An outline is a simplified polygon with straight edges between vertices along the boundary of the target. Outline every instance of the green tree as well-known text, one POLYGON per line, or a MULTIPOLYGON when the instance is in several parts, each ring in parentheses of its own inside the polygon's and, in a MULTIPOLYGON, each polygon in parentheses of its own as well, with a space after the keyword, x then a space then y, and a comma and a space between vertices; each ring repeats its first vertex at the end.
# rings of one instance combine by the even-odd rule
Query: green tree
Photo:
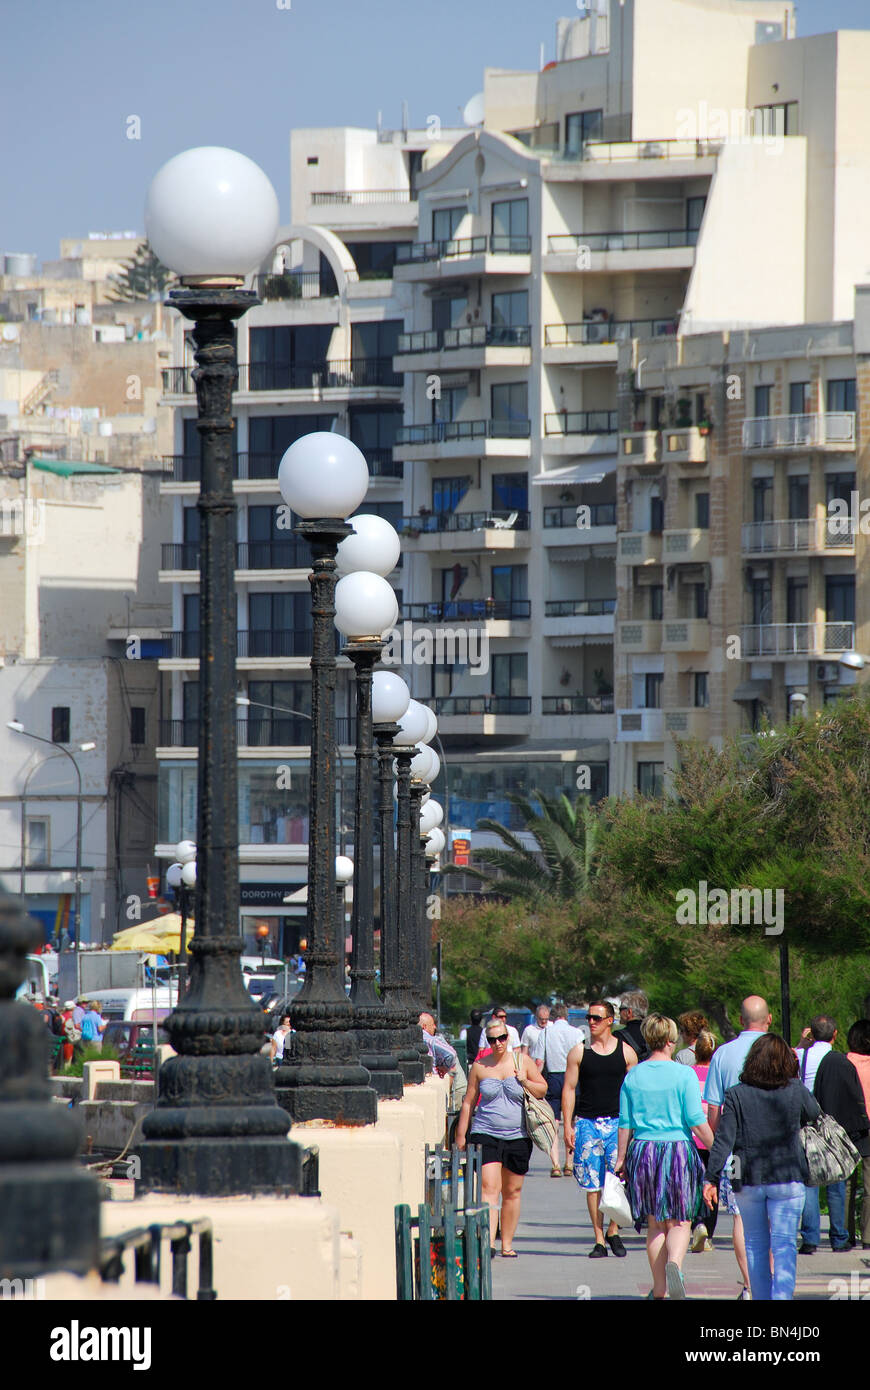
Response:
POLYGON ((170 272, 158 259, 146 241, 139 248, 133 258, 127 262, 120 273, 109 277, 112 292, 109 296, 110 302, 128 302, 142 300, 158 300, 162 298, 172 277, 170 272))

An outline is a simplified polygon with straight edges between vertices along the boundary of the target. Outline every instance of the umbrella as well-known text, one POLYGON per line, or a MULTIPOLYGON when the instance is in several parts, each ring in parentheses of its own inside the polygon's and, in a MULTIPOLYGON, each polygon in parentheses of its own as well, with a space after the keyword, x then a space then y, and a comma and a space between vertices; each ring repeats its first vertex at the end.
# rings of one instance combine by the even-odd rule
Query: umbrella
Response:
MULTIPOLYGON (((141 950, 162 955, 172 951, 180 955, 181 914, 169 914, 149 922, 139 924, 114 935, 111 950, 141 950)), ((185 948, 188 944, 194 928, 193 922, 188 918, 186 923, 185 948)))

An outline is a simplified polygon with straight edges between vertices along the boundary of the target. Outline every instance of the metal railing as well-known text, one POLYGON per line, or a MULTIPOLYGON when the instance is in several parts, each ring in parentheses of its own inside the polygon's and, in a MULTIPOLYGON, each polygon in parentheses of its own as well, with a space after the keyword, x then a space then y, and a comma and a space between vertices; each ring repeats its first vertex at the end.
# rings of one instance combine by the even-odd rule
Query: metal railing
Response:
POLYGON ((489 529, 527 531, 530 523, 530 513, 526 511, 490 511, 476 512, 452 512, 420 514, 401 518, 400 528, 404 534, 468 532, 489 529))
POLYGON ((409 189, 389 189, 385 190, 353 190, 315 191, 310 193, 310 201, 312 205, 342 204, 346 205, 397 204, 414 202, 416 198, 409 189))
MULTIPOLYGON (((312 634, 310 629, 296 630, 242 630, 237 632, 237 658, 247 659, 293 657, 311 657, 312 634)), ((163 641, 169 645, 168 656, 173 659, 187 659, 198 660, 200 655, 200 630, 163 632, 163 641)), ((338 634, 336 634, 336 647, 338 650, 338 634)))
MULTIPOLYGON (((240 719, 236 722, 238 746, 247 748, 268 746, 287 747, 309 747, 312 721, 290 716, 240 719)), ((165 747, 198 747, 200 723, 198 719, 172 719, 159 721, 159 745, 165 747)), ((356 739, 356 721, 343 716, 335 719, 335 734, 338 744, 354 746, 356 739)))
MULTIPOLYGON (((277 452, 245 452, 233 456, 233 478, 240 481, 273 480, 277 491, 277 476, 282 454, 277 452)), ((201 478, 201 466, 199 454, 163 456, 164 480, 176 482, 199 482, 201 478)), ((403 475, 403 463, 393 459, 392 448, 369 448, 361 446, 372 476, 396 477, 400 479, 403 475)))
POLYGON ((699 230, 682 227, 652 230, 595 232, 570 234, 556 234, 548 236, 548 250, 553 254, 576 252, 583 248, 593 252, 635 251, 693 247, 698 244, 699 230))
POLYGON ((465 327, 428 330, 399 334, 397 354, 412 353, 492 346, 513 347, 529 347, 531 340, 531 329, 529 325, 474 325, 465 327))
MULTIPOLYGON (((340 389, 346 390, 380 386, 399 387, 402 383, 402 374, 394 371, 391 357, 349 360, 290 363, 273 361, 238 364, 237 393, 265 391, 340 389)), ((165 395, 189 395, 195 393, 191 367, 171 367, 162 369, 163 391, 165 395)))
POLYGON ((601 526, 616 526, 616 503, 600 503, 589 505, 589 528, 578 526, 579 505, 545 507, 543 511, 543 525, 545 529, 566 527, 581 531, 601 526))
POLYGON ((852 650, 854 641, 854 622, 821 622, 809 623, 781 623, 757 625, 747 625, 743 627, 743 656, 783 656, 808 654, 821 655, 852 650))
POLYGON ((610 715, 614 713, 614 694, 590 696, 579 695, 569 696, 556 696, 542 697, 542 715, 584 715, 599 714, 610 715))
POLYGON ((545 617, 586 616, 601 616, 615 613, 617 602, 616 597, 605 599, 585 599, 551 600, 545 602, 545 617))
POLYGON ((116 1236, 103 1238, 100 1243, 99 1272, 103 1282, 118 1284, 125 1272, 124 1259, 128 1252, 133 1251, 135 1282, 160 1286, 162 1248, 165 1241, 169 1243, 172 1263, 171 1276, 172 1296, 186 1300, 188 1296, 188 1257, 191 1252, 191 1237, 198 1238, 197 1301, 214 1301, 218 1297, 213 1285, 213 1233, 211 1220, 203 1218, 191 1222, 181 1221, 138 1228, 116 1236))
POLYGON ((675 336, 677 332, 677 320, 673 318, 636 320, 587 320, 577 323, 545 325, 545 346, 561 347, 603 345, 613 344, 637 338, 669 336, 675 336))
POLYGON ((858 527, 855 517, 831 518, 807 518, 745 523, 742 528, 742 549, 747 552, 810 552, 852 547, 858 527))
MULTIPOLYGON (((236 544, 236 570, 287 569, 310 568, 312 562, 309 542, 293 537, 283 540, 275 540, 244 542, 236 544)), ((198 571, 200 567, 201 548, 198 542, 184 543, 164 543, 161 548, 161 568, 165 570, 198 571)))
POLYGON ((420 444, 424 445, 483 438, 520 439, 530 439, 531 425, 530 419, 514 420, 487 419, 483 420, 440 422, 402 426, 397 432, 395 444, 401 446, 420 444))
POLYGON ((704 158, 718 156, 724 140, 695 140, 674 138, 654 141, 584 141, 579 149, 569 152, 567 148, 562 157, 566 159, 576 159, 593 162, 612 162, 622 160, 650 159, 663 160, 704 158))
POLYGON ((593 434, 615 434, 618 430, 618 412, 614 410, 596 410, 574 412, 564 411, 545 414, 545 434, 550 435, 593 434))
POLYGON ((816 414, 798 414, 764 417, 753 417, 744 421, 742 442, 744 450, 759 449, 811 447, 831 444, 854 448, 856 437, 856 417, 854 412, 825 412, 816 414))
POLYGON ((486 620, 521 620, 530 618, 531 605, 529 600, 503 600, 489 598, 485 599, 449 600, 405 605, 402 614, 413 622, 421 622, 459 620, 463 621, 486 620))
POLYGON ((471 696, 442 697, 435 700, 435 713, 440 716, 499 715, 528 715, 531 711, 531 697, 489 695, 471 696))
POLYGON ((337 296, 338 291, 334 276, 321 274, 321 271, 306 271, 295 270, 255 276, 253 286, 258 296, 264 301, 306 299, 337 296))
POLYGON ((531 250, 531 238, 527 236, 514 236, 506 234, 494 234, 462 238, 456 238, 401 244, 397 247, 396 258, 397 264, 415 263, 446 259, 462 258, 489 252, 493 254, 529 254, 531 250))

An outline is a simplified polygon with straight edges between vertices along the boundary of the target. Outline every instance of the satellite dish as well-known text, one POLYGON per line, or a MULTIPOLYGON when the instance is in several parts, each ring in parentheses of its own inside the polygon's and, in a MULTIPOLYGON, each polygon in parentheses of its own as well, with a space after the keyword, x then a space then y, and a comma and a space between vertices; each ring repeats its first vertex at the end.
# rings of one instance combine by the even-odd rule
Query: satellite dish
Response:
POLYGON ((19 330, 16 325, 8 324, 4 324, 2 330, 2 339, 6 342, 12 342, 18 340, 19 336, 19 330))
POLYGON ((470 98, 463 108, 463 121, 465 125, 471 127, 483 125, 485 116, 485 95, 481 91, 470 98))

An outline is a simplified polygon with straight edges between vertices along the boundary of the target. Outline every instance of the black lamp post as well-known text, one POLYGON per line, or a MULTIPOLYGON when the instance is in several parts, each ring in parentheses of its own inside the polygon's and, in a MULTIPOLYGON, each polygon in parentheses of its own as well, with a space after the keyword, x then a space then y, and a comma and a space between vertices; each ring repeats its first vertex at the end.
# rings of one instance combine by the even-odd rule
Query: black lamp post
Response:
MULTIPOLYGON (((413 855, 414 829, 419 819, 419 797, 412 793, 410 764, 417 751, 414 747, 400 747, 395 748, 396 756, 398 793, 397 834, 398 926, 400 971, 403 987, 404 1000, 416 1023, 421 1008, 417 995, 416 982, 418 974, 418 919, 416 910, 417 900, 413 855), (417 801, 416 813, 412 804, 417 801)), ((427 1074, 433 1072, 432 1059, 418 1024, 415 1035, 418 1058, 427 1074)))
POLYGON ((259 299, 237 286, 273 245, 278 223, 277 198, 261 169, 233 151, 210 148, 187 151, 164 166, 152 182, 146 207, 146 231, 156 254, 188 284, 170 294, 168 304, 193 323, 196 363, 197 426, 201 443, 200 532, 200 720, 198 760, 196 931, 192 941, 188 991, 165 1022, 176 1055, 161 1066, 157 1106, 143 1122, 142 1186, 147 1190, 220 1196, 247 1193, 297 1193, 301 1188, 301 1148, 287 1141, 288 1118, 276 1102, 269 1060, 261 1055, 262 1019, 244 987, 240 966, 243 943, 239 930, 238 811, 235 687, 236 636, 235 581, 236 506, 232 486, 232 393, 238 378, 234 324, 259 299))

